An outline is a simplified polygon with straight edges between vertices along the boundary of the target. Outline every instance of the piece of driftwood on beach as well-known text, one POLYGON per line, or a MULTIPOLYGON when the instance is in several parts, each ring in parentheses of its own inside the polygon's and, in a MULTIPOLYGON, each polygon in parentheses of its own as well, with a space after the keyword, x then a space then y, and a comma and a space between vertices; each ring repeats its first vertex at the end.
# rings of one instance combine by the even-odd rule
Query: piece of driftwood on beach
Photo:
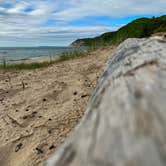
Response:
POLYGON ((97 87, 89 103, 86 114, 81 123, 69 139, 65 143, 46 163, 47 166, 166 166, 166 40, 161 37, 153 37, 148 39, 129 39, 122 43, 117 49, 100 79, 97 87))

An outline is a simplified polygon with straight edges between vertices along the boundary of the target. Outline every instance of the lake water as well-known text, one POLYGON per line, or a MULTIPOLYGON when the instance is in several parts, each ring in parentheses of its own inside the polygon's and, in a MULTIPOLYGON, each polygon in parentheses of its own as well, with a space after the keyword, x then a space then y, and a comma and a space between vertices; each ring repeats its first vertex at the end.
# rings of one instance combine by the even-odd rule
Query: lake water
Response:
POLYGON ((48 47, 21 47, 3 48, 1 46, 0 51, 0 62, 4 61, 13 61, 24 60, 31 59, 39 57, 41 57, 56 56, 62 54, 64 52, 66 52, 78 50, 85 50, 85 48, 81 47, 48 47))

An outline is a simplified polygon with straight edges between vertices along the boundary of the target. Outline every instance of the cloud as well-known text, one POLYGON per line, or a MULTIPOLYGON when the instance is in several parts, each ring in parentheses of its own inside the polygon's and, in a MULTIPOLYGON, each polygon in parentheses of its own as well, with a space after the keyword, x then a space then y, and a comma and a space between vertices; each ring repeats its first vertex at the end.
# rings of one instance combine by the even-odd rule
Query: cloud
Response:
MULTIPOLYGON (((107 26, 94 26, 96 27, 88 26, 83 26, 85 27, 77 26, 75 27, 71 26, 67 26, 63 27, 59 26, 50 27, 42 28, 29 28, 25 29, 22 27, 16 27, 15 29, 10 27, 5 28, 4 26, 3 31, 0 32, 1 40, 3 41, 6 39, 14 40, 17 39, 17 41, 24 39, 25 39, 28 41, 36 42, 45 41, 49 41, 56 42, 57 45, 59 45, 58 42, 63 41, 66 45, 70 44, 71 41, 76 39, 77 38, 89 37, 93 37, 101 33, 112 30, 113 29, 107 26)), ((115 28, 117 27, 112 27, 115 28)))
POLYGON ((151 1, 153 0, 105 0, 71 0, 33 0, 0 0, 0 45, 4 46, 7 42, 11 43, 15 44, 19 41, 23 40, 29 43, 33 41, 44 42, 42 41, 50 42, 48 41, 54 42, 55 45, 62 42, 59 42, 63 39, 63 44, 67 44, 76 38, 87 37, 95 36, 107 31, 111 31, 116 29, 122 26, 118 20, 133 16, 156 15, 160 15, 165 13, 166 0, 151 1), (17 38, 17 42, 13 40, 17 38), (116 24, 115 18, 117 22, 116 24))
POLYGON ((61 11, 53 14, 59 19, 64 20, 78 19, 81 18, 88 16, 99 16, 103 15, 105 16, 116 17, 116 18, 120 17, 124 17, 134 15, 154 14, 166 13, 165 12, 166 1, 164 0, 153 1, 147 0, 101 0, 90 0, 92 1, 86 0, 72 0, 70 4, 72 4, 71 7, 61 11))

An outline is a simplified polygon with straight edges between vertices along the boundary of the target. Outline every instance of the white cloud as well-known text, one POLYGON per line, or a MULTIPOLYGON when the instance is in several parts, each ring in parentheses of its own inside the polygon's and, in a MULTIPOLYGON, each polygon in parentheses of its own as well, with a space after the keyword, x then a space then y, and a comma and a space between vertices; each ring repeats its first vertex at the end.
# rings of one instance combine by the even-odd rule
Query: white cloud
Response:
POLYGON ((24 12, 21 10, 25 9, 26 5, 24 4, 17 4, 19 5, 15 5, 13 8, 6 10, 7 13, 12 14, 20 14, 24 12))
POLYGON ((152 1, 152 0, 104 0, 72 0, 71 2, 72 6, 54 14, 58 19, 66 20, 77 19, 82 18, 86 16, 98 16, 103 15, 113 17, 124 17, 133 15, 154 14, 158 14, 163 13, 165 12, 166 2, 165 0, 152 1))

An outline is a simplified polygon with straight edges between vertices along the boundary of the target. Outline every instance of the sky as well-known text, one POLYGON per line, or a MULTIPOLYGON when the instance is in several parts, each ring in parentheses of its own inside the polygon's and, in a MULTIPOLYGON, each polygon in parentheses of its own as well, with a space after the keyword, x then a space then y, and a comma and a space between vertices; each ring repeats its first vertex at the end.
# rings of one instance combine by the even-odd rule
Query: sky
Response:
POLYGON ((137 18, 143 17, 147 17, 158 16, 166 14, 166 0, 0 0, 0 47, 31 46, 67 46, 73 41, 79 38, 93 37, 109 31, 114 31, 133 20, 137 18))

